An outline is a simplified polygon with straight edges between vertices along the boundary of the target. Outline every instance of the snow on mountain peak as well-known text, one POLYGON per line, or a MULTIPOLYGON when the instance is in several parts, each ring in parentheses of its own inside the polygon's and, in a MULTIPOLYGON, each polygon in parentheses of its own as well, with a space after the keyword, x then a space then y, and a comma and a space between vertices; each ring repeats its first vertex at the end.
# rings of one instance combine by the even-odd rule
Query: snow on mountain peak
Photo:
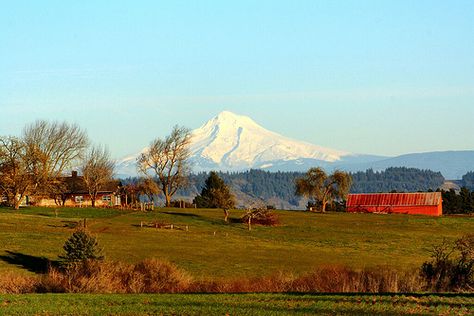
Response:
POLYGON ((238 127, 258 127, 258 124, 249 117, 241 115, 239 115, 229 111, 223 111, 200 127, 198 130, 216 126, 216 125, 230 129, 238 127))
POLYGON ((225 170, 238 170, 252 168, 265 165, 272 161, 287 161, 305 158, 333 162, 338 160, 349 153, 321 147, 307 143, 293 140, 263 128, 250 118, 242 115, 238 115, 228 111, 224 111, 193 132, 192 149, 192 159, 195 166, 199 169, 219 168, 225 170))
MULTIPOLYGON (((226 111, 219 114, 192 132, 191 153, 191 163, 194 172, 214 170, 229 171, 238 171, 247 170, 251 168, 275 171, 304 171, 311 167, 320 166, 324 168, 357 171, 369 169, 382 170, 391 167, 401 166, 442 171, 445 176, 452 179, 459 179, 472 165, 474 151, 415 154, 401 156, 392 158, 370 155, 360 155, 322 147, 305 142, 294 140, 263 128, 249 117, 226 111), (447 160, 453 163, 446 164, 447 160)), ((137 169, 136 160, 139 155, 147 151, 149 147, 145 147, 140 153, 126 157, 118 161, 116 170, 119 177, 137 176, 137 169)))
MULTIPOLYGON (((191 161, 194 171, 206 171, 211 170, 234 171, 244 170, 252 168, 260 168, 264 169, 288 163, 292 165, 302 165, 304 159, 330 163, 340 161, 342 157, 351 155, 350 153, 322 147, 288 138, 264 128, 249 117, 241 115, 228 111, 223 111, 200 127, 192 132, 191 151, 191 161)), ((136 160, 140 153, 118 161, 119 174, 131 174, 136 173, 136 160)), ((148 151, 145 147, 142 152, 148 151)))

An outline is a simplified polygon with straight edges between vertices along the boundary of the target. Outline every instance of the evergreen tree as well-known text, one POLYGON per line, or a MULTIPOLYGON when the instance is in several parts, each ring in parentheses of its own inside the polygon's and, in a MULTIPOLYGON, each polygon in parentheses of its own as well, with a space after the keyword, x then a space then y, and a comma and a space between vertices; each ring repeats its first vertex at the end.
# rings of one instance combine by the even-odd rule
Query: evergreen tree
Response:
POLYGON ((211 172, 209 175, 201 192, 201 194, 195 197, 194 202, 198 208, 223 208, 225 215, 225 221, 227 221, 229 215, 228 210, 235 207, 235 197, 230 191, 229 187, 225 183, 223 179, 215 172, 211 172))
POLYGON ((467 187, 462 187, 458 194, 453 188, 448 191, 442 191, 443 207, 443 214, 469 214, 474 213, 474 191, 470 191, 467 187))
POLYGON ((85 229, 79 229, 71 235, 71 236, 65 243, 63 247, 65 254, 59 256, 63 266, 67 266, 78 263, 88 260, 101 260, 104 258, 101 254, 101 250, 99 247, 97 239, 85 231, 85 229))
POLYGON ((463 186, 464 186, 471 190, 474 190, 474 172, 470 171, 472 172, 469 172, 462 177, 462 182, 463 186))

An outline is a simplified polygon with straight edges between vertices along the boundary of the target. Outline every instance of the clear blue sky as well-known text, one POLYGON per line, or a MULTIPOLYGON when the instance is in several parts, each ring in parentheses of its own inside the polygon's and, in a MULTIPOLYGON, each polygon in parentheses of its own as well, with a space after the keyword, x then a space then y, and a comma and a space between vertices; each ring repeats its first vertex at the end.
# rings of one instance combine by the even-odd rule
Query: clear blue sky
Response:
POLYGON ((195 128, 224 109, 248 115, 264 126, 285 135, 321 145, 354 152, 393 155, 420 151, 474 149, 474 1, 379 1, 241 1, 18 1, 3 1, 0 7, 0 134, 18 134, 25 124, 39 118, 65 120, 80 123, 95 142, 107 144, 116 157, 136 152, 157 136, 167 135, 174 123, 195 128))

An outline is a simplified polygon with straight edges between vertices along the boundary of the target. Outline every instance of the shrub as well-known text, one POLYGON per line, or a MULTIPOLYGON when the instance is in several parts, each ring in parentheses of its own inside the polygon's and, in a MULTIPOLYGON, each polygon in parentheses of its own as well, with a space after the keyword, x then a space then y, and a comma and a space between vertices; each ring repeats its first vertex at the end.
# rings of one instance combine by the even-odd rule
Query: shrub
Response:
POLYGON ((310 273, 297 277, 295 277, 290 273, 281 272, 270 276, 255 278, 244 278, 232 280, 224 280, 201 282, 195 282, 191 288, 193 292, 214 293, 219 293, 278 292, 321 293, 376 293, 417 292, 422 290, 423 283, 417 270, 399 271, 389 267, 378 267, 356 270, 341 266, 330 266, 326 267, 317 268, 310 273))
MULTIPOLYGON (((331 203, 327 204, 326 209, 327 212, 346 212, 346 200, 343 200, 339 201, 334 201, 331 203)), ((306 208, 309 211, 313 211, 318 210, 322 208, 322 203, 319 201, 308 201, 306 208)))
POLYGON ((308 274, 298 278, 294 281, 293 290, 299 292, 348 293, 358 292, 365 293, 377 293, 416 292, 421 290, 421 284, 417 271, 398 271, 392 268, 383 266, 381 267, 368 268, 356 271, 345 267, 331 266, 316 269, 313 273, 308 274))
POLYGON ((225 279, 208 281, 201 281, 193 282, 192 286, 189 288, 189 292, 200 293, 276 293, 293 292, 293 287, 294 275, 284 272, 280 272, 273 275, 261 277, 251 278, 246 277, 235 279, 225 279))
POLYGON ((187 274, 170 263, 153 259, 149 259, 135 264, 129 264, 114 262, 91 260, 84 261, 79 264, 70 265, 67 269, 60 269, 52 268, 42 282, 44 292, 51 292, 74 293, 174 293, 186 291, 191 282, 191 278, 187 274))
MULTIPOLYGON (((148 259, 134 265, 128 278, 132 278, 136 285, 135 287, 129 289, 129 293, 172 293, 181 292, 188 288, 191 282, 191 279, 188 274, 181 270, 171 263, 154 259, 148 259)), ((132 284, 129 281, 125 284, 132 284)))
POLYGON ((104 258, 101 254, 101 250, 99 247, 97 239, 89 234, 85 229, 79 229, 72 234, 70 238, 66 241, 63 247, 65 254, 59 256, 60 260, 62 266, 66 267, 70 265, 74 264, 88 260, 101 260, 104 258))
POLYGON ((39 280, 35 277, 16 274, 9 272, 0 274, 0 294, 20 294, 31 293, 36 292, 39 280))
POLYGON ((243 223, 247 223, 249 225, 249 229, 251 224, 253 224, 265 226, 275 226, 279 224, 279 220, 278 215, 274 212, 270 210, 262 209, 259 209, 255 210, 251 210, 244 214, 241 219, 243 223))
POLYGON ((424 263, 423 264, 420 272, 427 285, 427 290, 435 291, 439 292, 444 291, 472 291, 474 288, 474 234, 470 234, 458 239, 452 246, 445 240, 439 245, 434 246, 431 254, 432 260, 424 263))
POLYGON ((193 282, 187 273, 168 262, 154 259, 150 259, 134 264, 89 260, 70 266, 66 269, 50 268, 48 274, 41 277, 34 277, 11 274, 4 274, 0 276, 0 293, 12 294, 29 293, 107 293, 127 294, 156 293, 224 293, 272 292, 277 293, 293 292, 308 293, 394 293, 398 292, 411 293, 422 291, 424 284, 417 270, 401 271, 388 267, 377 267, 359 270, 354 270, 346 267, 332 266, 318 268, 307 274, 297 277, 285 272, 281 272, 268 276, 254 278, 244 277, 236 279, 202 280, 193 282))

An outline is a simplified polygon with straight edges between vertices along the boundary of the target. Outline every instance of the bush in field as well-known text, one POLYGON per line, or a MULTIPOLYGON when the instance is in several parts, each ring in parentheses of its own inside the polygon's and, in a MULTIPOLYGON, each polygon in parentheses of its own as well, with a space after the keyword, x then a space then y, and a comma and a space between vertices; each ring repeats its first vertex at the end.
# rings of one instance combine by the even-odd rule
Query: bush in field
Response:
POLYGON ((42 282, 44 292, 75 293, 123 293, 127 294, 150 293, 172 293, 185 292, 191 283, 191 279, 186 273, 170 263, 153 259, 149 259, 135 264, 90 260, 83 261, 82 263, 70 266, 67 270, 60 270, 52 268, 42 282))
POLYGON ((426 282, 428 290, 440 292, 443 291, 470 291, 474 290, 474 234, 466 235, 459 239, 452 245, 448 244, 445 240, 442 244, 434 246, 431 254, 432 260, 424 263, 421 268, 421 274, 426 282))
POLYGON ((232 279, 200 280, 193 281, 188 274, 171 263, 154 259, 149 259, 138 263, 132 264, 92 260, 87 260, 71 266, 67 269, 51 268, 46 276, 38 277, 7 274, 0 275, 0 294, 41 293, 107 293, 128 294, 151 293, 246 293, 253 292, 280 293, 289 292, 312 293, 318 292, 323 293, 413 293, 422 291, 424 284, 417 270, 402 271, 388 267, 376 267, 357 270, 341 266, 320 267, 307 274, 297 277, 290 273, 284 272, 255 278, 243 277, 232 279))
POLYGON ((242 222, 248 225, 249 230, 251 230, 251 225, 253 224, 265 226, 275 226, 279 224, 279 220, 278 215, 274 212, 270 210, 262 209, 255 210, 250 210, 245 213, 241 218, 242 222))
POLYGON ((101 254, 101 250, 99 247, 97 239, 91 235, 84 229, 79 229, 72 234, 70 238, 66 241, 63 247, 65 253, 59 256, 61 263, 61 265, 65 267, 88 260, 101 260, 104 258, 101 254))
POLYGON ((22 275, 15 274, 10 272, 0 274, 0 294, 21 294, 32 293, 36 291, 39 279, 32 276, 22 275))
POLYGON ((381 266, 359 270, 354 270, 350 268, 341 266, 330 266, 318 268, 313 272, 298 278, 293 282, 292 290, 298 292, 348 293, 384 293, 407 292, 417 292, 421 290, 421 283, 417 271, 401 271, 385 266, 381 266))

